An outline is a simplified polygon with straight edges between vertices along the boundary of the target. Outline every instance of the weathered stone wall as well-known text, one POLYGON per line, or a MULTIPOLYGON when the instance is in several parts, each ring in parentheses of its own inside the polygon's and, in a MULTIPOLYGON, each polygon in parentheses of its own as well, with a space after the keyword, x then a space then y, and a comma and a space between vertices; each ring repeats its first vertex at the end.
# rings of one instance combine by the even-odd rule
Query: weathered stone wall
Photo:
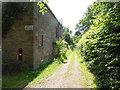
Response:
POLYGON ((2 39, 2 2, 0 0, 0 47, 1 49, 2 39))
POLYGON ((23 16, 24 17, 20 20, 15 20, 14 24, 11 27, 11 28, 3 39, 2 42, 3 40, 2 45, 2 59, 4 63, 7 63, 8 67, 8 68, 12 68, 12 67, 16 68, 19 67, 19 66, 17 66, 18 63, 19 65, 20 63, 20 68, 27 70, 32 69, 33 67, 33 31, 27 31, 24 29, 25 25, 32 25, 33 23, 33 17, 32 13, 28 11, 28 13, 24 13, 23 16), (18 49, 21 48, 23 49, 23 61, 19 61, 18 58, 18 49))
POLYGON ((50 10, 49 7, 47 13, 44 14, 46 15, 42 15, 39 11, 39 7, 36 6, 35 10, 34 11, 34 69, 35 69, 39 68, 40 64, 45 63, 52 59, 52 58, 56 53, 57 55, 57 49, 53 49, 53 42, 55 42, 57 40, 56 35, 56 28, 58 28, 58 22, 54 15, 53 14, 50 10), (41 40, 41 38, 39 38, 40 33, 41 34, 43 35, 43 46, 40 46, 39 44, 39 40, 41 40))
MULTIPOLYGON (((3 62, 5 62, 10 65, 9 66, 8 68, 12 66, 13 67, 19 67, 18 64, 24 69, 26 70, 30 69, 38 69, 41 64, 48 62, 58 53, 58 49, 54 48, 53 43, 54 41, 55 43, 58 39, 58 37, 56 37, 56 29, 58 30, 58 21, 52 12, 48 7, 48 9, 47 13, 44 14, 46 15, 42 15, 39 11, 39 6, 35 5, 37 4, 35 2, 33 6, 31 5, 32 8, 34 5, 34 9, 32 13, 32 11, 28 9, 28 11, 23 14, 21 20, 15 20, 14 24, 10 27, 12 28, 10 29, 2 40, 3 40, 2 45, 3 53, 2 51, 3 62), (19 61, 18 58, 18 49, 21 48, 23 49, 23 61, 19 61), (31 32, 31 30, 29 31, 25 30, 25 25, 33 25, 33 29, 31 32), (40 35, 43 35, 43 46, 40 46, 40 40, 42 40, 42 36, 41 38, 40 35)), ((58 32, 57 30, 58 34, 59 32, 59 30, 58 32)))

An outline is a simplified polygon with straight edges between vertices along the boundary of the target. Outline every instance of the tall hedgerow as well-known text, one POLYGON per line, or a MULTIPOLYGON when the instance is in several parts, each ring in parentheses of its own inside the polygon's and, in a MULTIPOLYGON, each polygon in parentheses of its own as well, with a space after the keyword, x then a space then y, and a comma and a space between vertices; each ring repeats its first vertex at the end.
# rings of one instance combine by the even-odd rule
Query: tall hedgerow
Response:
MULTIPOLYGON (((94 7, 96 5, 97 10, 90 11, 94 13, 95 11, 99 12, 95 15, 94 14, 91 16, 95 18, 90 20, 91 24, 92 23, 87 31, 82 37, 78 44, 80 53, 81 53, 84 58, 87 63, 88 61, 88 68, 94 73, 96 77, 95 80, 98 87, 109 88, 120 88, 120 2, 106 2, 100 3, 102 2, 96 2, 90 7, 94 7), (100 8, 97 8, 98 7, 100 8)), ((92 8, 90 9, 92 10, 92 8)))

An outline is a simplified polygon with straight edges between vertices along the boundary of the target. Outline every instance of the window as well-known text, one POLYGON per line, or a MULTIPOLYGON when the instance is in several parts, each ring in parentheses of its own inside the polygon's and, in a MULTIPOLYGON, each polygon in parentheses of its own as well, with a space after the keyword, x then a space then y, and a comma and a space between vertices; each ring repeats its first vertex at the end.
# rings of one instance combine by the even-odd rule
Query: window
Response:
POLYGON ((58 29, 56 27, 56 39, 58 36, 58 29))
POLYGON ((43 35, 39 33, 38 36, 39 37, 38 40, 39 42, 38 43, 39 47, 42 47, 43 45, 43 35))
POLYGON ((60 34, 59 32, 61 38, 61 25, 60 27, 60 34))

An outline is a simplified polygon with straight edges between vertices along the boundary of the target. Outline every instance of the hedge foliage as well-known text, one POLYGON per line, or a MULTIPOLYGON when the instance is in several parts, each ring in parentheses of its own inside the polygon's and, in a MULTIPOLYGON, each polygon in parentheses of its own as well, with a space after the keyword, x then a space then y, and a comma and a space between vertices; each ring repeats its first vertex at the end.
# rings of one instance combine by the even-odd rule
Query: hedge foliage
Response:
POLYGON ((91 71, 96 76, 95 80, 97 81, 96 83, 98 87, 107 88, 120 88, 120 2, 114 3, 116 2, 106 3, 96 2, 90 7, 93 7, 97 8, 91 12, 95 12, 95 10, 98 12, 96 15, 94 14, 91 16, 95 18, 93 19, 91 19, 92 24, 91 25, 87 32, 83 35, 79 42, 78 41, 79 50, 81 54, 84 58, 87 63, 88 61, 88 67, 91 71))

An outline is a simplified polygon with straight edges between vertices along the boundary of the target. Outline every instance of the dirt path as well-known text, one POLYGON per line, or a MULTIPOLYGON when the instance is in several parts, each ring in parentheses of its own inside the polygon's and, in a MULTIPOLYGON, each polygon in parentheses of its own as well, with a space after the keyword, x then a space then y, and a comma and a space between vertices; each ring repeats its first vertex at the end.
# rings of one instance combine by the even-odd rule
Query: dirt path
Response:
POLYGON ((72 65, 72 69, 68 69, 68 65, 69 66, 72 55, 70 57, 66 64, 65 64, 57 71, 51 76, 46 79, 42 82, 41 82, 38 84, 34 85, 31 87, 29 88, 85 88, 81 85, 82 81, 82 74, 79 70, 79 64, 77 60, 76 53, 75 56, 75 62, 73 66, 72 65))

